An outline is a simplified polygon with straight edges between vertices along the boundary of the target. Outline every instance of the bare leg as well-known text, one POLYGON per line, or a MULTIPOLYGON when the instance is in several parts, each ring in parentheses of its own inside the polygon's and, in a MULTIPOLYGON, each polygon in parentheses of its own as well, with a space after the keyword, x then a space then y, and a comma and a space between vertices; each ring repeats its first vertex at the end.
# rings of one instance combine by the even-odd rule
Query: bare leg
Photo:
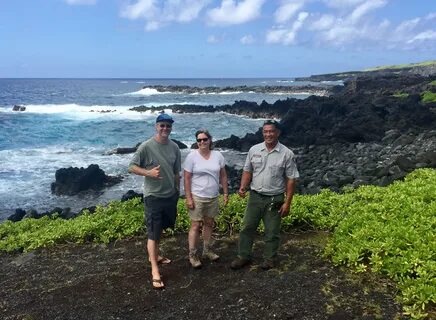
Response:
POLYGON ((201 221, 192 221, 191 223, 191 227, 188 235, 189 251, 189 261, 192 267, 196 268, 200 268, 202 265, 201 261, 199 259, 197 254, 199 239, 201 225, 201 221))
POLYGON ((198 248, 199 238, 201 225, 201 221, 191 221, 191 227, 189 231, 188 236, 189 252, 196 252, 198 248))
POLYGON ((204 217, 204 221, 202 233, 205 248, 209 247, 213 230, 214 223, 214 219, 209 217, 204 217))
POLYGON ((214 219, 209 217, 204 217, 203 232, 202 231, 203 239, 203 246, 204 244, 203 251, 203 256, 205 256, 212 261, 215 261, 219 259, 219 256, 216 254, 210 249, 211 243, 212 234, 214 225, 214 219))
MULTIPOLYGON (((158 248, 159 242, 155 240, 148 239, 147 243, 147 247, 149 258, 151 265, 152 279, 155 280, 161 280, 160 271, 159 272, 158 261, 158 248)), ((154 282, 153 285, 155 287, 164 287, 163 283, 154 282)))

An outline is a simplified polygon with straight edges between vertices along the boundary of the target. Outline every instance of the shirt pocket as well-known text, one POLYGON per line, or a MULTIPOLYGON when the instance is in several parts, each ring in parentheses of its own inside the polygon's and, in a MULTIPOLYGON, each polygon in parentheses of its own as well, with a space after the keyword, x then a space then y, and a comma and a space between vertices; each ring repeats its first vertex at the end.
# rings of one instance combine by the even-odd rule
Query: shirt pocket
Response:
POLYGON ((262 158, 260 157, 253 157, 251 161, 252 165, 254 170, 259 169, 262 167, 262 158))
POLYGON ((276 165, 272 165, 270 168, 271 176, 273 176, 275 178, 279 178, 284 177, 284 173, 285 169, 284 166, 276 165))

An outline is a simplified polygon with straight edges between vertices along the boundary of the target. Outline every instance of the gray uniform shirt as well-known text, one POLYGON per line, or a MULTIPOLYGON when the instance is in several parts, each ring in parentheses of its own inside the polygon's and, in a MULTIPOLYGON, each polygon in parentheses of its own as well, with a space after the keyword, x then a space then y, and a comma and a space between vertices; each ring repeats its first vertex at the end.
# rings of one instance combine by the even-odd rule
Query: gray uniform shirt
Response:
POLYGON ((244 165, 243 170, 252 173, 251 189, 265 195, 277 195, 285 192, 286 188, 286 178, 294 179, 299 177, 299 173, 296 165, 294 153, 284 145, 278 142, 274 149, 269 152, 264 142, 252 146, 249 151, 244 165))
POLYGON ((180 150, 176 143, 170 140, 169 140, 167 144, 162 144, 151 138, 143 143, 139 146, 130 163, 129 166, 136 165, 147 170, 150 170, 160 164, 160 175, 163 179, 157 179, 150 177, 144 177, 144 196, 150 196, 150 195, 161 198, 165 198, 173 196, 176 191, 175 180, 175 175, 179 173, 181 169, 181 155, 180 150))

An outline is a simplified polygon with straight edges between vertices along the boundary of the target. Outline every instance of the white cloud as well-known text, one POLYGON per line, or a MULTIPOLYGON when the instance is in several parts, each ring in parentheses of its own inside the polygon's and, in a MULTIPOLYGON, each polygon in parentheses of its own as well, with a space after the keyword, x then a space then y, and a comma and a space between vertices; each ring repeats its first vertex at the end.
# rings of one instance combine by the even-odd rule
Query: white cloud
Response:
POLYGON ((356 23, 357 22, 364 16, 371 11, 384 6, 387 4, 387 0, 371 0, 363 3, 356 7, 351 14, 349 18, 349 19, 352 23, 356 23))
POLYGON ((307 12, 300 12, 297 18, 294 22, 291 27, 287 29, 285 28, 280 28, 276 30, 270 30, 267 32, 266 39, 267 43, 280 43, 286 45, 291 45, 296 43, 296 37, 298 32, 302 27, 304 22, 309 15, 307 12))
POLYGON ((92 5, 96 4, 97 0, 65 0, 66 3, 70 5, 92 5))
POLYGON ((215 35, 209 35, 207 38, 207 42, 210 43, 217 43, 221 42, 221 38, 215 35))
POLYGON ((241 43, 245 45, 253 44, 255 42, 255 38, 251 35, 244 35, 240 40, 241 43))
POLYGON ((339 9, 343 9, 348 7, 352 7, 357 5, 367 0, 324 0, 321 2, 323 2, 329 7, 339 9))
MULTIPOLYGON (((268 6, 269 13, 262 16, 262 9, 267 4, 266 0, 123 0, 128 1, 120 13, 122 17, 132 20, 140 20, 144 21, 146 31, 157 30, 168 25, 178 23, 187 23, 200 19, 210 26, 229 27, 233 25, 247 23, 261 17, 263 22, 270 20, 271 26, 266 30, 265 42, 273 44, 334 47, 359 49, 372 47, 392 49, 403 49, 436 48, 435 34, 436 30, 436 12, 432 12, 420 17, 411 17, 401 22, 393 23, 384 15, 391 6, 387 6, 388 1, 394 6, 394 0, 282 0, 268 1, 268 6)), ((245 45, 253 43, 257 40, 250 34, 235 34, 232 39, 239 39, 240 43, 245 45)), ((70 4, 94 4, 98 0, 63 0, 70 4)), ((222 36, 211 35, 206 39, 210 43, 218 43, 227 40, 222 36)), ((265 31, 256 29, 244 32, 256 33, 265 31)))
POLYGON ((436 31, 431 30, 427 30, 416 35, 411 39, 407 42, 410 43, 412 43, 417 41, 436 40, 436 31))
POLYGON ((207 14, 208 20, 209 25, 228 25, 241 24, 255 19, 259 17, 262 6, 266 0, 243 0, 239 2, 236 2, 232 0, 222 0, 220 7, 209 10, 207 14))
POLYGON ((413 19, 404 21, 396 28, 396 32, 406 32, 411 31, 418 25, 421 20, 420 18, 417 18, 413 19))
POLYGON ((310 24, 310 29, 313 30, 324 30, 328 29, 333 25, 335 21, 335 17, 333 15, 327 14, 322 14, 320 18, 312 22, 311 26, 310 24))
POLYGON ((137 1, 124 7, 121 12, 122 17, 132 20, 142 19, 146 21, 145 30, 150 31, 156 30, 166 25, 174 22, 179 23, 185 23, 190 22, 197 18, 202 10, 211 0, 166 0, 162 1, 156 0, 135 0, 137 1))
POLYGON ((127 18, 131 20, 139 19, 140 18, 151 19, 158 14, 158 8, 155 4, 155 0, 140 0, 135 3, 127 6, 123 8, 121 12, 121 16, 127 18))
POLYGON ((299 10, 303 7, 304 3, 304 1, 298 1, 289 0, 285 1, 282 1, 282 4, 278 8, 274 14, 275 20, 275 22, 281 24, 286 22, 293 18, 297 12, 299 10))

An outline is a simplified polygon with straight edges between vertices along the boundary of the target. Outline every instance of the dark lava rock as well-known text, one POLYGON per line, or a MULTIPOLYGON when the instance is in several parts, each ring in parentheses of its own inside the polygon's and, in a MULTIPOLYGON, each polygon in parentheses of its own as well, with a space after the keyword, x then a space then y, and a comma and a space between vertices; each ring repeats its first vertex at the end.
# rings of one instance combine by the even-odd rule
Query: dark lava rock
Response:
MULTIPOLYGON (((280 139, 285 145, 296 147, 312 145, 331 145, 337 143, 364 143, 378 141, 384 138, 388 140, 396 139, 397 145, 409 144, 415 134, 435 128, 436 114, 431 104, 422 103, 420 94, 436 76, 426 77, 415 75, 404 77, 391 75, 380 78, 371 78, 363 77, 348 81, 342 90, 330 97, 311 96, 304 100, 290 99, 274 103, 280 105, 280 110, 287 110, 281 121, 282 133, 280 139), (395 95, 399 92, 405 92, 406 98, 400 98, 395 95), (401 134, 409 131, 414 131, 410 137, 401 134), (391 133, 385 136, 386 131, 391 133)), ((247 134, 244 138, 231 137, 221 142, 217 142, 218 146, 226 147, 244 151, 251 145, 262 140, 261 127, 253 139, 253 134, 247 134)), ((272 105, 265 103, 264 109, 273 109, 272 105)))
POLYGON ((55 174, 56 180, 51 186, 52 193, 59 195, 75 195, 82 191, 85 191, 90 189, 97 190, 113 185, 121 181, 121 177, 115 177, 107 176, 99 166, 95 164, 91 164, 87 169, 74 167, 58 169, 55 174))
POLYGON ((13 222, 16 222, 22 220, 25 215, 26 215, 26 211, 20 208, 17 208, 15 211, 15 213, 9 216, 7 219, 13 222))
MULTIPOLYGON (((122 147, 116 148, 105 153, 106 155, 119 154, 127 154, 136 152, 137 149, 141 143, 137 143, 135 147, 122 147)), ((170 139, 178 145, 180 149, 184 149, 188 148, 188 146, 181 142, 175 139, 170 139)))
POLYGON ((170 139, 177 144, 180 149, 184 149, 188 148, 188 146, 181 142, 175 139, 170 139))
POLYGON ((121 201, 123 202, 137 197, 141 198, 142 201, 143 199, 143 195, 142 193, 138 193, 133 190, 129 190, 122 196, 121 201))
POLYGON ((26 109, 26 107, 18 105, 14 105, 14 108, 13 106, 12 111, 25 111, 26 109))

